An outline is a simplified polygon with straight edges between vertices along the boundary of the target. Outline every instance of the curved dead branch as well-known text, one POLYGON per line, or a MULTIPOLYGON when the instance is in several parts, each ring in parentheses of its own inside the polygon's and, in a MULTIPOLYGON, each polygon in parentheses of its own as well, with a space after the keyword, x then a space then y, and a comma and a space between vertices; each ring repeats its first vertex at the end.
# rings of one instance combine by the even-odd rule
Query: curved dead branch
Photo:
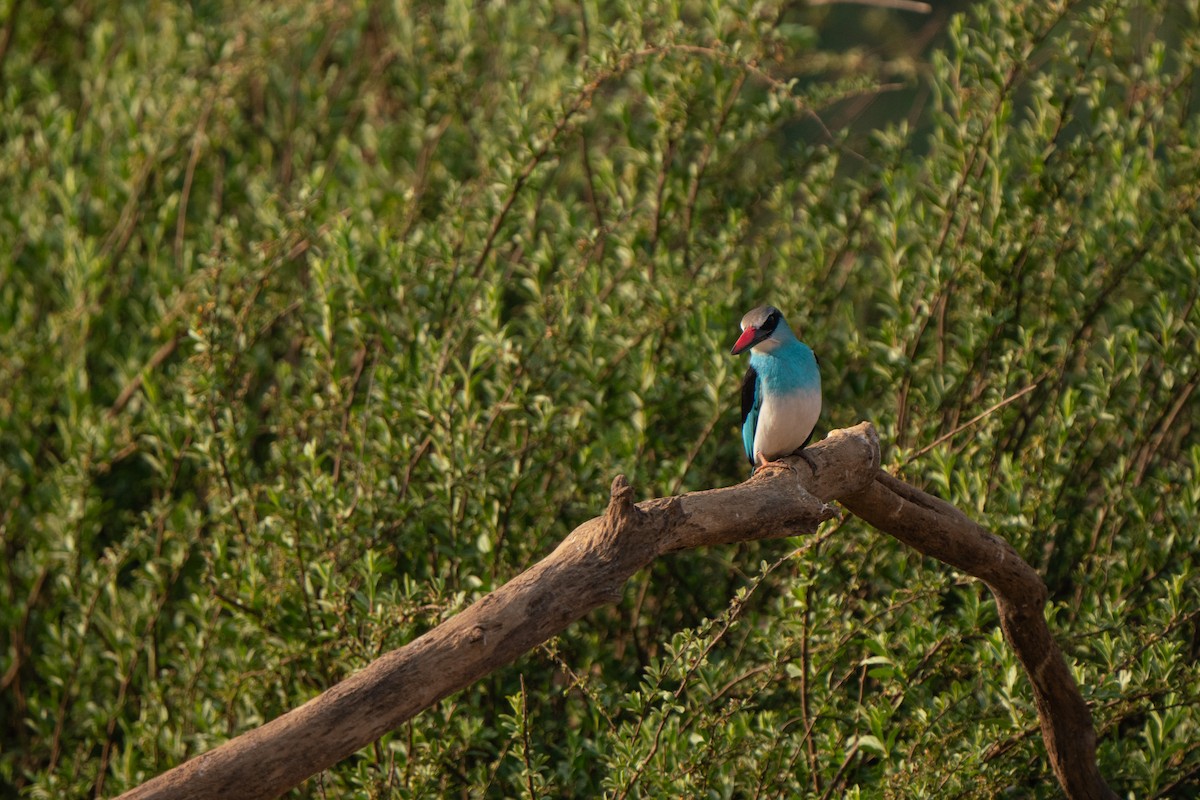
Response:
POLYGON ((606 513, 579 526, 545 559, 418 639, 382 657, 304 705, 188 761, 128 792, 123 798, 272 798, 359 750, 442 699, 518 658, 599 606, 619 600, 625 581, 656 558, 673 551, 811 532, 838 513, 828 502, 836 499, 871 524, 923 552, 983 580, 996 595, 1003 631, 1031 677, 1043 734, 1055 773, 1069 798, 1113 798, 1095 764, 1095 736, 1091 716, 1044 621, 1045 588, 1038 576, 1006 542, 988 533, 953 507, 879 471, 879 439, 869 422, 835 432, 806 451, 817 467, 815 474, 802 459, 793 459, 793 469, 770 470, 736 486, 634 503, 633 491, 622 475, 615 479, 606 513))
POLYGON ((907 545, 983 581, 995 595, 1002 631, 1030 678, 1040 725, 1051 764, 1068 799, 1112 800, 1117 797, 1101 776, 1095 759, 1096 737, 1092 716, 1044 619, 1047 591, 1038 573, 1004 540, 987 531, 954 506, 881 471, 864 491, 839 498, 842 504, 855 515, 907 545))

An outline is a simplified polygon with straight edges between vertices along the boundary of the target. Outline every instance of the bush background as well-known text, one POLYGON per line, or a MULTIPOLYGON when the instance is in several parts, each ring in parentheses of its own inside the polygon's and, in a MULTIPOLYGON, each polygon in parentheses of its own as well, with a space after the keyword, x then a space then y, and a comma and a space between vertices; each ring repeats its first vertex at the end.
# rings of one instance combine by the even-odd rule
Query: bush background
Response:
MULTIPOLYGON (((742 312, 769 299, 822 357, 827 429, 871 419, 882 432, 889 468, 953 502, 1012 543, 1046 576, 1052 623, 1096 716, 1101 770, 1124 796, 1200 796, 1200 414, 1200 217, 1199 10, 1197 2, 979 2, 961 16, 753 2, 298 3, 26 2, 0 1, 0 448, 0 795, 63 798, 115 794, 294 706, 443 620, 531 564, 604 505, 611 476, 622 471, 644 497, 728 484, 746 477, 736 426, 741 362, 727 355, 742 312)), ((812 537, 674 555, 632 580, 620 604, 594 613, 542 648, 446 701, 297 790, 301 797, 1056 797, 1025 677, 1002 638, 987 589, 849 519, 812 537)))

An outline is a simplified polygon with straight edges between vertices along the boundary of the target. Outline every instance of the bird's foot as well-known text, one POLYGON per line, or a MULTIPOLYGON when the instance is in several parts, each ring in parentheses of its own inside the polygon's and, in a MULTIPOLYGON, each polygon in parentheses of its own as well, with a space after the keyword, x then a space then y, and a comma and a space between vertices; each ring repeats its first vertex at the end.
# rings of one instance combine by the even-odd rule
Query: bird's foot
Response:
POLYGON ((767 460, 766 457, 760 454, 758 463, 754 470, 754 475, 767 468, 784 469, 788 469, 794 472, 796 471, 795 467, 791 464, 782 460, 767 460))
MULTIPOLYGON (((764 456, 759 453, 758 462, 754 470, 755 474, 764 469, 771 468, 784 468, 789 469, 798 474, 800 474, 794 464, 781 459, 769 460, 764 456)), ((801 458, 806 462, 815 476, 818 470, 816 463, 804 448, 792 454, 801 458)))

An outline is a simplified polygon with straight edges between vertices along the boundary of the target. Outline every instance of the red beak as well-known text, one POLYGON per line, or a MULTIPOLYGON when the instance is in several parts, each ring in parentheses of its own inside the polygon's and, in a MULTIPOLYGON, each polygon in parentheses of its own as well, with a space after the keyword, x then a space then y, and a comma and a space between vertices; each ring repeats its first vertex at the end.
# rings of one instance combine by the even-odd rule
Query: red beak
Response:
POLYGON ((751 346, 754 342, 758 330, 753 326, 748 326, 743 331, 737 340, 731 351, 731 355, 738 355, 751 346))

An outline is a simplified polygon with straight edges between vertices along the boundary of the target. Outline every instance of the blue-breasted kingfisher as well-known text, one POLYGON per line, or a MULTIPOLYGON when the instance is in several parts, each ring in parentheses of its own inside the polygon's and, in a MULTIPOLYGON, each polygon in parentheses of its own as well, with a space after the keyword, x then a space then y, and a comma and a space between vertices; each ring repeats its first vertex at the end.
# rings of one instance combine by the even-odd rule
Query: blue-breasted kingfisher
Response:
POLYGON ((803 450, 812 437, 822 406, 819 363, 812 349, 797 338, 779 310, 768 304, 749 311, 741 320, 741 333, 731 351, 734 356, 750 349, 749 365, 741 386, 742 436, 745 452, 755 471, 770 464, 780 464, 779 459, 798 452, 815 470, 815 465, 803 450))

